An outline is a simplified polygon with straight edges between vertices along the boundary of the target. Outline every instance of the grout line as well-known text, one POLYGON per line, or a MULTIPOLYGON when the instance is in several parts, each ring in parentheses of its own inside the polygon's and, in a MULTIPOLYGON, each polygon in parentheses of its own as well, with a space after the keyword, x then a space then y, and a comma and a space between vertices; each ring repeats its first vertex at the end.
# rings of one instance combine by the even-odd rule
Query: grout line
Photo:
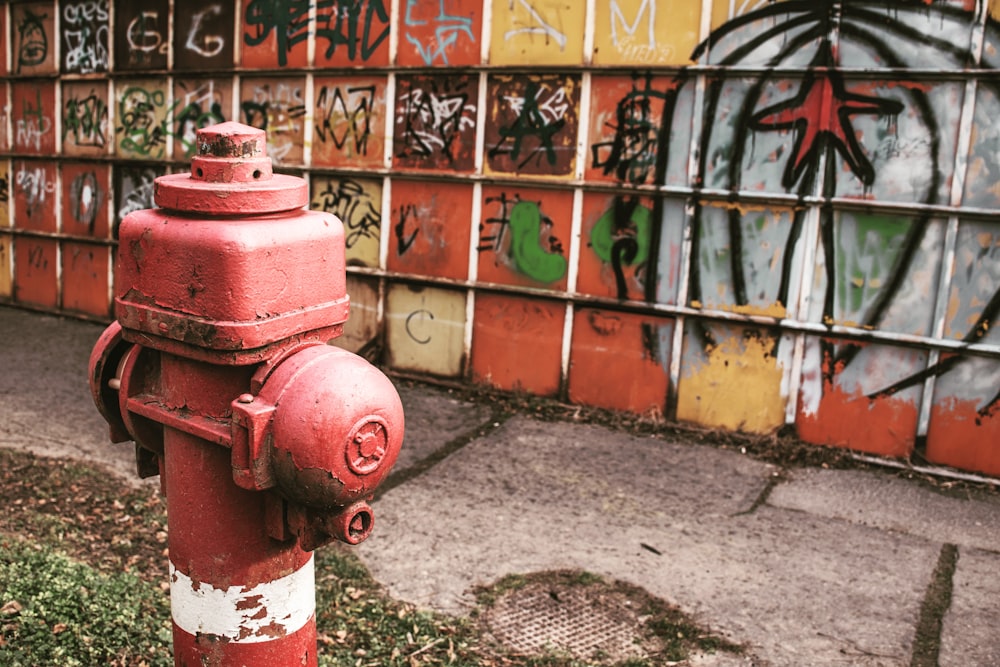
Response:
POLYGON ((375 500, 394 488, 422 475, 443 461, 452 454, 474 441, 487 436, 506 422, 515 414, 502 408, 495 408, 490 416, 478 426, 448 441, 438 449, 406 468, 392 472, 378 488, 375 494, 375 500))
POLYGON ((958 546, 947 543, 942 545, 938 559, 923 599, 915 631, 910 667, 938 667, 938 662, 941 644, 941 636, 944 617, 950 606, 952 596, 954 575, 959 557, 958 546))
POLYGON ((764 487, 751 504, 749 508, 735 513, 731 516, 743 516, 752 514, 763 505, 766 503, 770 495, 776 486, 785 480, 786 470, 783 468, 772 473, 764 487))

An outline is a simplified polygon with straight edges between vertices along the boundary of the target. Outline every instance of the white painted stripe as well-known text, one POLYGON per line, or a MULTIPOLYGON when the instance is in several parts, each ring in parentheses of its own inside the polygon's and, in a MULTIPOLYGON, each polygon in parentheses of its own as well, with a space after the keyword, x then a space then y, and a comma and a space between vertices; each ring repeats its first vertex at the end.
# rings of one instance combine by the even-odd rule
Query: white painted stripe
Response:
POLYGON ((311 556, 306 564, 298 570, 277 580, 250 587, 232 586, 223 589, 193 580, 170 564, 170 592, 172 617, 177 626, 188 634, 211 634, 238 643, 257 643, 275 640, 298 631, 313 617, 315 610, 315 585, 314 562, 311 556))

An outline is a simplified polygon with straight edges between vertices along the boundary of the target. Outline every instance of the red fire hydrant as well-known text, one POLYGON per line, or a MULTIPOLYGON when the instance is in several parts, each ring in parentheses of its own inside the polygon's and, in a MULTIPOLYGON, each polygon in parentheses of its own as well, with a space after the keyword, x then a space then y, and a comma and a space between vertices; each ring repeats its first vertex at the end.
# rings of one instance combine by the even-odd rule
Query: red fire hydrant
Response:
POLYGON ((102 335, 90 357, 90 381, 96 405, 110 425, 112 442, 135 441, 139 476, 159 475, 167 501, 171 604, 176 665, 315 665, 317 661, 312 550, 334 538, 356 545, 372 531, 373 513, 367 502, 395 462, 403 436, 403 409, 391 381, 361 357, 325 344, 340 334, 348 315, 343 226, 333 215, 303 209, 308 201, 307 183, 300 178, 273 174, 263 131, 236 123, 223 123, 198 131, 198 151, 189 174, 164 175, 155 182, 156 209, 133 212, 121 224, 115 295, 116 320, 102 335))

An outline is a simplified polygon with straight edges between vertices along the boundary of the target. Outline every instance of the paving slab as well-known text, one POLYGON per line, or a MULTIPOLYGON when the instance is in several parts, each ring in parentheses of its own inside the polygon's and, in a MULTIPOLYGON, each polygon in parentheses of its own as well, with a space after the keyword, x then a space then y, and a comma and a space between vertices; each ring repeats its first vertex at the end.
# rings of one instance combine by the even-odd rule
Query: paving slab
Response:
POLYGON ((798 510, 812 514, 924 537, 935 541, 996 551, 1000 551, 1000 494, 989 496, 980 493, 980 498, 946 496, 911 481, 872 471, 852 470, 798 469, 788 473, 788 480, 774 488, 768 498, 768 503, 776 507, 798 510))
MULTIPOLYGON (((393 578, 406 598, 453 612, 467 611, 472 603, 467 590, 469 583, 487 583, 506 574, 562 567, 579 567, 581 553, 589 559, 601 558, 603 552, 614 558, 625 548, 639 554, 658 548, 637 536, 624 548, 620 530, 635 523, 673 521, 683 525, 685 515, 697 510, 704 515, 726 516, 747 510, 766 486, 775 468, 742 456, 723 466, 724 452, 710 449, 701 450, 620 434, 600 427, 543 423, 515 417, 459 450, 426 473, 382 496, 374 506, 378 528, 361 551, 373 554, 376 572, 399 556, 411 561, 408 573, 393 578), (442 579, 421 576, 418 561, 441 572, 453 572, 455 576, 442 579), (574 553, 558 548, 571 541, 583 551, 574 553), (393 558, 379 558, 375 555, 390 548, 393 558), (406 553, 421 553, 418 560, 404 558, 406 553)), ((655 533, 645 538, 655 543, 655 533)))
POLYGON ((452 390, 435 388, 424 384, 405 382, 395 382, 404 409, 405 431, 402 448, 394 468, 396 474, 407 470, 430 457, 455 443, 460 443, 470 438, 484 425, 489 423, 492 412, 489 406, 457 398, 452 390))
POLYGON ((939 659, 939 667, 1000 666, 1000 568, 1000 554, 981 550, 960 548, 953 581, 951 604, 944 618, 939 659))
POLYGON ((458 451, 432 469, 381 497, 375 507, 379 527, 359 551, 373 573, 396 596, 425 608, 465 615, 475 607, 473 588, 512 574, 576 567, 631 583, 675 604, 735 642, 750 645, 754 664, 789 665, 851 664, 908 665, 915 623, 940 545, 927 540, 765 505, 749 513, 778 470, 734 452, 627 435, 592 426, 541 423, 517 417, 458 451))

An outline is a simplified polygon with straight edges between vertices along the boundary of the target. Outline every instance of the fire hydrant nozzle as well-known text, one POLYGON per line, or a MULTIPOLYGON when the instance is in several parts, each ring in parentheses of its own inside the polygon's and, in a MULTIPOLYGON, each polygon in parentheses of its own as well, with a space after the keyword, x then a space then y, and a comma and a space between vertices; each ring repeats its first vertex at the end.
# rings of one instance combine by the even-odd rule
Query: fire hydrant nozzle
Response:
POLYGON ((158 178, 154 185, 154 200, 157 205, 168 209, 217 215, 255 215, 300 209, 308 203, 308 184, 301 178, 273 173, 271 159, 267 157, 265 135, 263 131, 233 122, 226 122, 199 131, 197 142, 199 148, 198 155, 193 158, 191 173, 169 175, 158 178))
POLYGON ((332 214, 306 210, 308 187, 303 179, 273 173, 264 132, 235 122, 199 129, 191 173, 162 176, 155 181, 155 202, 163 208, 133 212, 120 224, 115 293, 115 321, 99 339, 91 356, 89 378, 95 403, 109 424, 111 441, 135 440, 139 475, 159 475, 167 500, 175 661, 179 665, 317 665, 312 550, 334 539, 356 545, 371 533, 375 516, 368 503, 396 460, 403 437, 403 410, 394 387, 380 371, 359 356, 326 344, 341 333, 349 312, 343 224, 332 214))

